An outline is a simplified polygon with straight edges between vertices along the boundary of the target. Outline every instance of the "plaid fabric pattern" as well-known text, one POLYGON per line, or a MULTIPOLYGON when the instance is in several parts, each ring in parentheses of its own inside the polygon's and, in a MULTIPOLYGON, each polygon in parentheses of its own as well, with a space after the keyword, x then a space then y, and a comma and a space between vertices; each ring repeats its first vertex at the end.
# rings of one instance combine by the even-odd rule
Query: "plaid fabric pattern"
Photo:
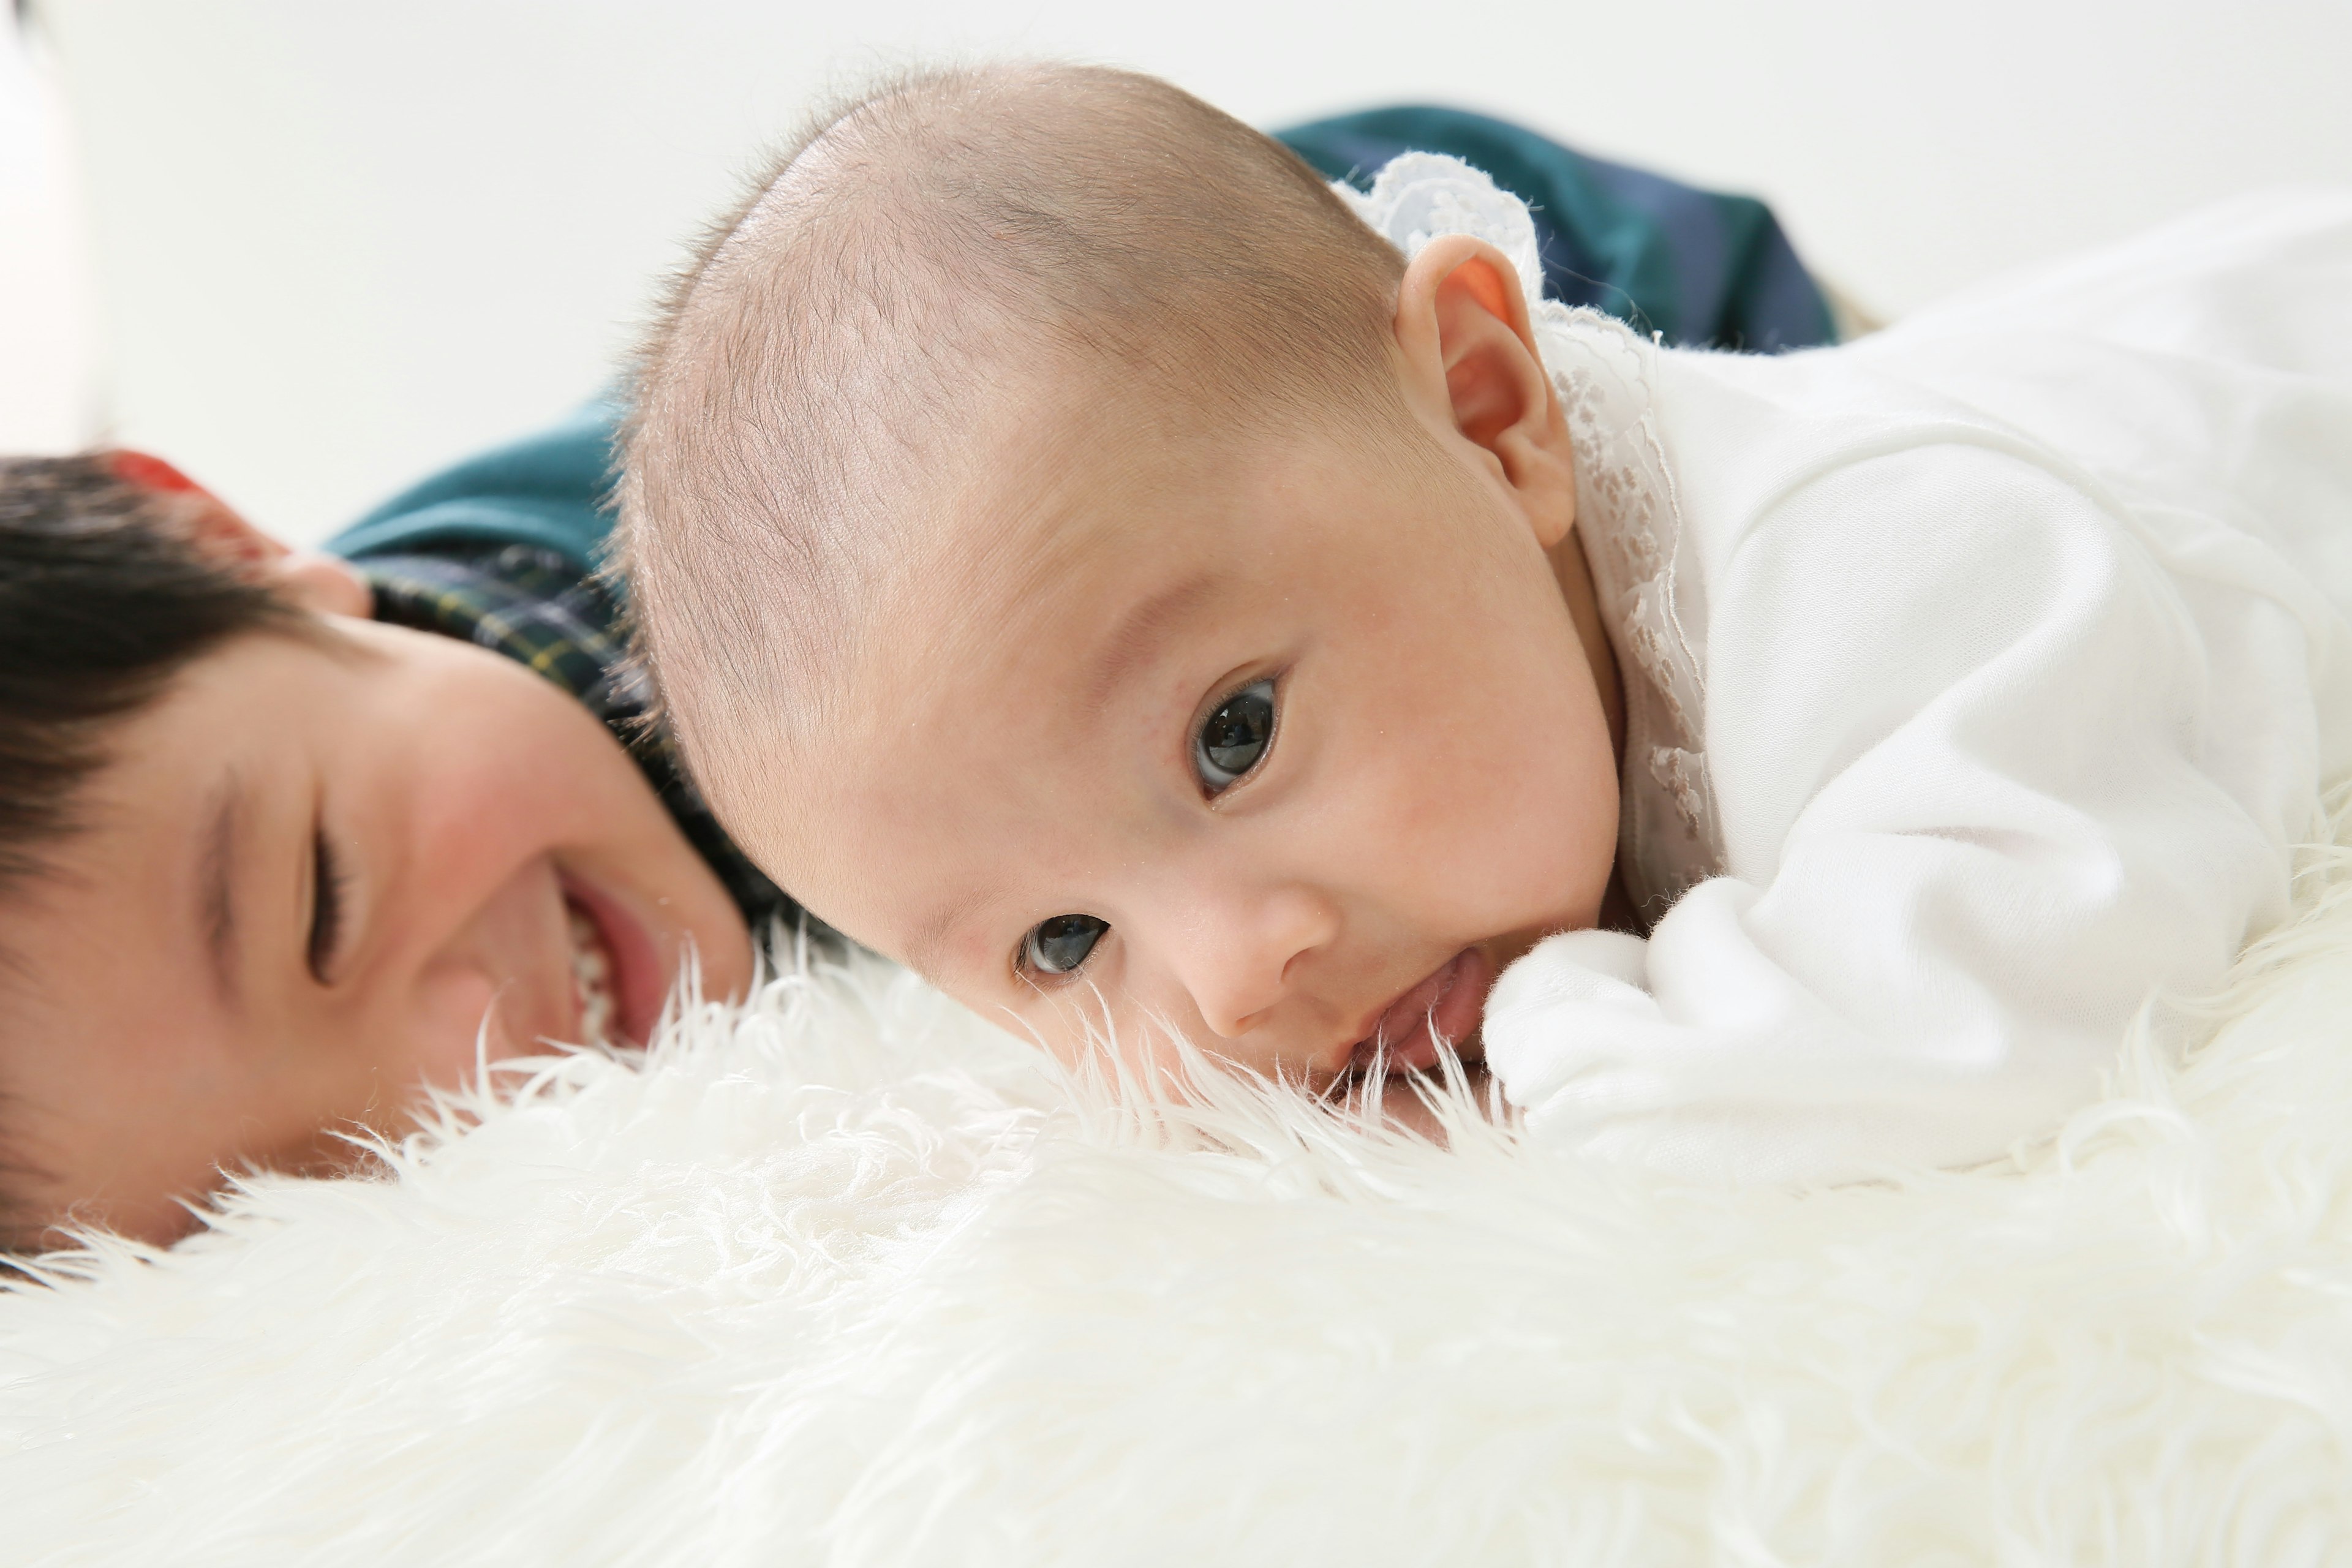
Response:
POLYGON ((480 545, 429 553, 393 553, 363 557, 353 563, 374 589, 376 619, 465 639, 526 665, 583 703, 628 750, 688 839, 718 875, 756 931, 773 916, 791 923, 803 920, 802 910, 733 845, 685 773, 667 731, 646 721, 650 692, 627 658, 619 630, 619 606, 598 581, 582 577, 561 554, 529 545, 480 545))

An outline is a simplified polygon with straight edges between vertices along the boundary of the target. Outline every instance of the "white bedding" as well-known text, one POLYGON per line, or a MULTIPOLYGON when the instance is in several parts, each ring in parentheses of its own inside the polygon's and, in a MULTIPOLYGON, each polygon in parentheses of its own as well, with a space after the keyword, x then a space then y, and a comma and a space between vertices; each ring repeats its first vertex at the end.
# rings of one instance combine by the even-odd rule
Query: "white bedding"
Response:
POLYGON ((2158 1065, 2167 1027, 2138 1033, 2111 1097, 2077 1116, 2058 1142, 1988 1171, 1813 1194, 1695 1189, 1475 1131, 1453 1153, 1349 1129, 1301 1104, 1235 1090, 1187 1118, 1090 1089, 1067 1106, 1023 1047, 878 967, 776 984, 741 1016, 698 1011, 639 1069, 591 1056, 570 1060, 469 1130, 418 1137, 379 1183, 257 1182, 229 1202, 214 1233, 163 1256, 109 1247, 0 1304, 0 1557, 13 1563, 2303 1563, 2352 1554, 2352 888, 2309 883, 2306 912, 2239 968, 2212 1037, 2184 1068, 2158 1065))

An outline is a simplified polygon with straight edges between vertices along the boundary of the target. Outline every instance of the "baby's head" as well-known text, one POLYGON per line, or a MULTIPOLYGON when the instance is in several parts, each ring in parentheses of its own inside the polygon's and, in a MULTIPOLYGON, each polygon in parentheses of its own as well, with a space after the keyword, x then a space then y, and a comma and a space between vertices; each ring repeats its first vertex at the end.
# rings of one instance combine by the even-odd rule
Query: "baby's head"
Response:
POLYGON ((1489 246, 1454 236, 1403 258, 1281 145, 1160 81, 1097 68, 1013 67, 929 76, 867 97, 807 138, 718 233, 675 297, 645 365, 623 499, 637 617, 686 753, 730 830, 816 913, 990 1015, 1011 1016, 1071 1055, 1102 1029, 1141 1047, 1172 1029, 1236 1063, 1321 1085, 1386 1047, 1403 1068, 1433 1061, 1432 1032, 1468 1047, 1494 972, 1548 931, 1593 924, 1609 880, 1616 837, 1615 684, 1574 542, 1574 461, 1510 262, 1489 246))

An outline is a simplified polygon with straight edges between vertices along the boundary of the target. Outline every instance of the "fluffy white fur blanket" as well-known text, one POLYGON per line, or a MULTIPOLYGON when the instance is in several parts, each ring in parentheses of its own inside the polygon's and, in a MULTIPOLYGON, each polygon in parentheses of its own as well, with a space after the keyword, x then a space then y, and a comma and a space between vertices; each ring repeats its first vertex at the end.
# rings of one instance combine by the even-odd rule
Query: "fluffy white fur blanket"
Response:
POLYGON ((2323 868, 2295 923, 2250 953, 2178 1061, 2160 1026, 2135 1037, 2106 1100, 2002 1167, 1807 1194, 1678 1188, 1464 1125, 1451 1152, 1357 1126, 1284 1095, 1229 1089, 1187 1111, 1107 1086, 1057 1083, 1024 1047, 878 966, 777 980, 742 1011, 692 1010, 640 1067, 587 1056, 545 1064, 512 1101, 471 1096, 368 1182, 253 1181, 226 1204, 210 1234, 163 1256, 102 1244, 0 1304, 0 1556, 14 1563, 2313 1563, 2352 1555, 2352 888, 2323 868))

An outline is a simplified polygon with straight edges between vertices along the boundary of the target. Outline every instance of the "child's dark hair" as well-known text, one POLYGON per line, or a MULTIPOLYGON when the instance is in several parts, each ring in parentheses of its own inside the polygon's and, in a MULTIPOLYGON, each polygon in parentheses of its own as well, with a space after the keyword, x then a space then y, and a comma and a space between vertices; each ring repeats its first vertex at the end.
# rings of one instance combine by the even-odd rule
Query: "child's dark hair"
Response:
MULTIPOLYGON (((58 846, 76 831, 83 786, 107 761, 111 732, 161 695, 173 676, 207 653, 244 633, 304 625, 303 614, 226 562, 204 552, 189 531, 190 497, 135 481, 140 458, 104 453, 61 458, 0 458, 0 900, 14 896, 42 871, 58 846)), ((5 1143, 0 1143, 0 1247, 18 1238, 27 1218, 7 1187, 27 1172, 5 1143)), ((5 1063, 0 1063, 0 1135, 9 1133, 5 1063)), ((0 951, 0 972, 15 967, 0 951)))
POLYGON ((128 481, 111 454, 0 460, 0 896, 38 868, 47 847, 72 830, 78 789, 104 761, 110 730, 153 700, 174 674, 243 632, 297 625, 300 614, 260 584, 201 551, 181 523, 186 498, 128 481))

